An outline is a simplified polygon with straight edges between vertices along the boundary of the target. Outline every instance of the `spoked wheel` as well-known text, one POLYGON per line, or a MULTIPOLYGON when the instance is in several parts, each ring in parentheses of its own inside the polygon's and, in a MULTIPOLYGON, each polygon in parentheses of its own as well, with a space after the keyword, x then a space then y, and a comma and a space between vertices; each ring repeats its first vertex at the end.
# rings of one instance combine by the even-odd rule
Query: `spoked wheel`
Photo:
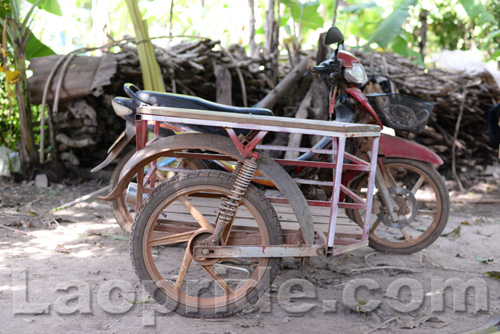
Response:
MULTIPOLYGON (((373 210, 369 239, 369 246, 377 250, 392 253, 410 254, 419 251, 427 247, 439 237, 447 222, 449 213, 449 195, 445 184, 439 173, 428 164, 414 160, 385 158, 384 163, 384 178, 389 189, 390 194, 396 204, 395 212, 397 219, 393 220, 382 201, 381 196, 376 189, 373 201, 373 210)), ((365 175, 354 181, 351 188, 366 198, 367 176, 365 175)), ((347 213, 361 226, 364 218, 364 211, 353 210, 347 213)))
MULTIPOLYGON (((193 259, 193 247, 211 235, 214 228, 221 197, 229 196, 236 177, 230 174, 218 171, 203 170, 184 173, 175 176, 157 187, 142 204, 134 221, 130 240, 131 244, 131 255, 136 272, 149 294, 161 304, 181 315, 195 317, 221 317, 230 315, 248 306, 264 293, 277 273, 280 259, 274 258, 237 258, 229 260, 219 259, 193 259)), ((281 244, 283 239, 279 221, 272 205, 256 187, 250 185, 241 201, 233 224, 227 238, 227 245, 246 245, 259 246, 281 244)))
MULTIPOLYGON (((120 226, 125 232, 130 233, 132 224, 135 214, 135 204, 130 204, 126 202, 126 190, 124 190, 122 194, 115 200, 111 202, 111 205, 114 216, 120 226)), ((173 160, 168 164, 178 167, 182 167, 192 169, 203 169, 207 168, 204 162, 201 160, 179 159, 164 157, 159 160, 166 159, 173 160)), ((113 189, 116 184, 118 183, 121 171, 125 165, 135 152, 136 151, 131 151, 124 157, 120 161, 114 170, 110 180, 110 189, 113 189)), ((157 183, 162 182, 171 177, 173 173, 167 173, 159 171, 156 171, 155 176, 157 183)))

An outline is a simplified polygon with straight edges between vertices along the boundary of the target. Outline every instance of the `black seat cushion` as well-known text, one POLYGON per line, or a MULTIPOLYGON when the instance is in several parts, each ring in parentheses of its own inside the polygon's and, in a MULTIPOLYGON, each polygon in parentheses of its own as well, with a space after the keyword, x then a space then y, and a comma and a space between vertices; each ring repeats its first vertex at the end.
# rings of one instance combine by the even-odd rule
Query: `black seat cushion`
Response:
POLYGON ((148 91, 143 90, 136 93, 140 100, 148 104, 158 106, 178 108, 226 112, 248 114, 271 116, 274 114, 271 110, 263 108, 251 108, 235 107, 212 102, 196 97, 184 95, 168 93, 164 93, 148 91))

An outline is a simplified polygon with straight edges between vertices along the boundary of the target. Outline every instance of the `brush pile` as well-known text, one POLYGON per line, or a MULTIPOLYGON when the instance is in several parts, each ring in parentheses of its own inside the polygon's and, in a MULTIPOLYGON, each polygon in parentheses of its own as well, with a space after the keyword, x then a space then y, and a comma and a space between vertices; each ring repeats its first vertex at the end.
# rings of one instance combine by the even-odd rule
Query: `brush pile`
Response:
MULTIPOLYGON (((468 171, 490 164, 496 159, 496 153, 488 147, 488 135, 484 112, 499 102, 500 90, 490 75, 486 73, 474 77, 448 73, 435 69, 428 69, 414 63, 404 57, 392 54, 378 54, 356 52, 356 56, 361 60, 368 72, 375 76, 386 76, 400 93, 436 103, 433 113, 424 132, 417 134, 402 132, 398 134, 423 144, 438 153, 446 163, 440 168, 447 178, 451 177, 453 159, 458 174, 466 175, 468 171)), ((235 45, 225 49, 217 41, 200 40, 192 42, 184 42, 164 48, 155 47, 155 53, 161 69, 167 91, 182 94, 192 95, 217 102, 241 106, 252 106, 266 97, 295 65, 290 65, 291 57, 281 61, 278 69, 273 65, 276 61, 275 55, 261 55, 249 58, 241 46, 235 45)), ((113 114, 109 101, 115 96, 124 94, 122 87, 124 82, 131 82, 141 87, 142 80, 136 45, 130 43, 120 44, 122 52, 105 55, 115 57, 116 67, 110 84, 79 100, 77 109, 71 95, 62 97, 58 115, 54 115, 56 144, 60 152, 73 150, 80 158, 94 156, 90 165, 103 158, 106 148, 112 143, 124 126, 124 122, 113 114)), ((313 97, 309 106, 300 105, 313 81, 311 75, 297 75, 290 87, 277 101, 273 108, 276 115, 294 117, 298 109, 302 109, 303 117, 325 118, 326 112, 319 111, 318 100, 326 99, 327 91, 319 97, 313 97)), ((30 85, 33 103, 40 103, 44 85, 30 85)), ((32 62, 33 77, 46 78, 48 65, 37 66, 36 62, 32 62)), ((69 66, 61 88, 72 86, 69 73, 80 69, 69 66)), ((288 138, 277 138, 275 144, 287 144, 288 138)), ((49 104, 53 103, 54 92, 49 93, 49 104)), ((381 87, 367 87, 373 92, 381 87)), ((316 84, 316 92, 323 86, 316 84)))

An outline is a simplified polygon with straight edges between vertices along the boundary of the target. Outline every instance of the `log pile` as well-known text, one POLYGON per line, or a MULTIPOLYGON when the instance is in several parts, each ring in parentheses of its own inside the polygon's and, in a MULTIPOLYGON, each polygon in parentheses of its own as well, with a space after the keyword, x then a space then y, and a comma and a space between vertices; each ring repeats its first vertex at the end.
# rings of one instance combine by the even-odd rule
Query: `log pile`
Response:
POLYGON ((436 103, 435 107, 424 132, 418 134, 402 132, 398 134, 423 144, 439 154, 443 159, 445 163, 441 168, 447 178, 453 177, 453 154, 455 158, 456 171, 464 181, 470 171, 492 163, 496 158, 496 154, 488 145, 488 132, 484 113, 493 106, 500 102, 500 89, 489 73, 485 73, 475 76, 471 76, 447 73, 437 69, 430 69, 416 64, 405 57, 393 54, 378 54, 355 52, 357 56, 366 68, 368 73, 388 77, 398 92, 436 103))

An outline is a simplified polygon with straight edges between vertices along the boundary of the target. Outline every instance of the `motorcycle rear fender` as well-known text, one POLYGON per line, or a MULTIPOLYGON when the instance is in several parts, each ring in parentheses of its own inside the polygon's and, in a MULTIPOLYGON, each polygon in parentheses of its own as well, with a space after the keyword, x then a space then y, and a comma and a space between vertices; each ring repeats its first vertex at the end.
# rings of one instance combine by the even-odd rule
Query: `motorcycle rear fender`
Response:
MULTIPOLYGON (((209 134, 196 133, 178 135, 162 138, 155 142, 136 152, 125 165, 122 170, 119 181, 115 187, 107 196, 98 198, 107 201, 111 201, 116 199, 121 195, 136 173, 146 165, 162 156, 168 156, 170 153, 181 150, 206 150, 226 155, 238 161, 244 160, 230 138, 209 134)), ((308 244, 314 243, 314 228, 311 211, 302 193, 297 185, 287 172, 264 152, 260 152, 257 171, 261 173, 276 186, 287 199, 295 214, 299 223, 304 241, 308 244)))
POLYGON ((440 156, 429 149, 415 142, 409 140, 394 136, 383 134, 381 134, 379 148, 379 154, 388 157, 402 158, 421 161, 436 165, 442 165, 443 161, 440 156))
POLYGON ((135 137, 135 126, 126 121, 126 129, 117 139, 108 150, 108 155, 105 160, 91 170, 91 172, 96 172, 102 169, 111 163, 135 137))

